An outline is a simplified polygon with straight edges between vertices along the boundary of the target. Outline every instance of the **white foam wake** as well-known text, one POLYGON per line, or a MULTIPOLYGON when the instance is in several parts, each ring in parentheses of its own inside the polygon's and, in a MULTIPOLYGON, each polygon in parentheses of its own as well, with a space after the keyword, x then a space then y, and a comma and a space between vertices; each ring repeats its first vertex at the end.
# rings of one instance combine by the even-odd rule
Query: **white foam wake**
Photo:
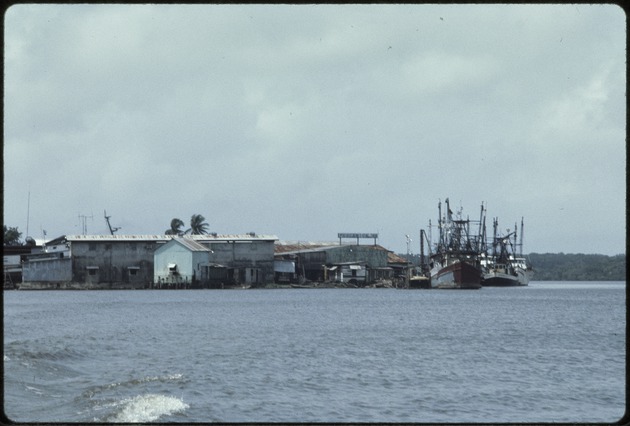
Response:
POLYGON ((138 423, 157 421, 160 417, 183 411, 190 406, 178 398, 167 396, 154 394, 138 395, 133 398, 122 401, 122 409, 112 420, 113 422, 138 423))

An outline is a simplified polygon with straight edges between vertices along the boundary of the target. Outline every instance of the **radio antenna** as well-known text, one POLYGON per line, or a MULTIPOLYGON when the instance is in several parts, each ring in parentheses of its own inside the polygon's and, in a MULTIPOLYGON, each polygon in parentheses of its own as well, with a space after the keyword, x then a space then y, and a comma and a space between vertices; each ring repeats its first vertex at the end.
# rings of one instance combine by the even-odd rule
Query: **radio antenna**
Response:
POLYGON ((115 235, 113 234, 120 229, 122 228, 120 227, 112 227, 109 220, 111 216, 107 216, 106 211, 105 209, 104 212, 104 216, 108 226, 111 235, 115 235))

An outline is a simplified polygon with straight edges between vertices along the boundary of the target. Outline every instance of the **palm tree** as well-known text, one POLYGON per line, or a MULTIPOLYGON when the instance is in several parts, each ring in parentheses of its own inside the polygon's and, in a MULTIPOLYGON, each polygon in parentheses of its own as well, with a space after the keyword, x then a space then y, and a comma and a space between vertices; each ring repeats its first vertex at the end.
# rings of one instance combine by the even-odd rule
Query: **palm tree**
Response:
POLYGON ((184 226, 184 222, 180 219, 176 218, 173 218, 170 225, 170 229, 169 229, 165 231, 165 235, 176 235, 180 236, 184 234, 181 228, 184 226))
POLYGON ((205 218, 199 214, 194 214, 191 218, 190 225, 190 229, 187 230, 186 233, 191 233, 192 235, 196 235, 207 234, 207 229, 209 225, 205 222, 205 218))

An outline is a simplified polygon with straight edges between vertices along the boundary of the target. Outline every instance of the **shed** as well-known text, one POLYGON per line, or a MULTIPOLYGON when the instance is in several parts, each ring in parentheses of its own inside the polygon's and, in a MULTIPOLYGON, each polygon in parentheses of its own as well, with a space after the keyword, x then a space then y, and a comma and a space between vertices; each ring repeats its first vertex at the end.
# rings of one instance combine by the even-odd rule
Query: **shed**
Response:
POLYGON ((209 259, 210 249, 195 241, 186 237, 174 237, 174 238, 156 249, 154 255, 154 284, 159 288, 179 288, 202 287, 207 283, 207 267, 209 263, 209 259))
POLYGON ((381 279, 391 278, 393 272, 388 263, 388 257, 389 251, 378 245, 363 245, 330 243, 302 242, 277 242, 275 250, 276 261, 291 258, 296 260, 296 273, 304 279, 312 281, 341 281, 361 285, 381 279))

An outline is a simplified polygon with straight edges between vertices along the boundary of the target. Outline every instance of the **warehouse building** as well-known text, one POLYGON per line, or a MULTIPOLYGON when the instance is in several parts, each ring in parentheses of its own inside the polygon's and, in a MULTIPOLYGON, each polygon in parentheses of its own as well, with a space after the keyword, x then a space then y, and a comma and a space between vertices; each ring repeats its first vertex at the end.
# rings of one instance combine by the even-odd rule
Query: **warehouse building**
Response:
POLYGON ((403 259, 379 245, 375 244, 365 245, 336 243, 338 242, 277 242, 275 251, 276 263, 282 262, 283 272, 287 273, 286 262, 291 261, 295 266, 295 273, 300 281, 310 281, 317 282, 338 281, 361 286, 380 280, 393 279, 397 273, 398 266, 403 259))
POLYGON ((71 289, 86 289, 149 288, 153 280, 153 255, 158 245, 166 243, 171 237, 155 235, 67 235, 50 241, 45 244, 42 252, 28 256, 23 265, 23 281, 20 287, 26 289, 46 289, 50 288, 71 289))
MULTIPOLYGON (((41 253, 28 255, 22 264, 22 282, 18 287, 25 289, 127 289, 154 288, 155 281, 154 258, 157 249, 177 237, 165 235, 70 235, 60 237, 46 243, 41 253)), ((226 280, 230 283, 246 283, 254 285, 273 281, 274 242, 278 239, 274 236, 263 236, 251 233, 240 235, 197 235, 185 237, 206 248, 210 257, 207 267, 211 269, 213 264, 226 266, 220 273, 232 273, 226 280)), ((193 286, 189 279, 189 287, 193 286)))
POLYGON ((223 288, 231 286, 255 287, 274 282, 274 244, 278 237, 251 233, 240 235, 194 235, 182 237, 176 237, 156 250, 154 262, 154 283, 157 288, 223 288))

